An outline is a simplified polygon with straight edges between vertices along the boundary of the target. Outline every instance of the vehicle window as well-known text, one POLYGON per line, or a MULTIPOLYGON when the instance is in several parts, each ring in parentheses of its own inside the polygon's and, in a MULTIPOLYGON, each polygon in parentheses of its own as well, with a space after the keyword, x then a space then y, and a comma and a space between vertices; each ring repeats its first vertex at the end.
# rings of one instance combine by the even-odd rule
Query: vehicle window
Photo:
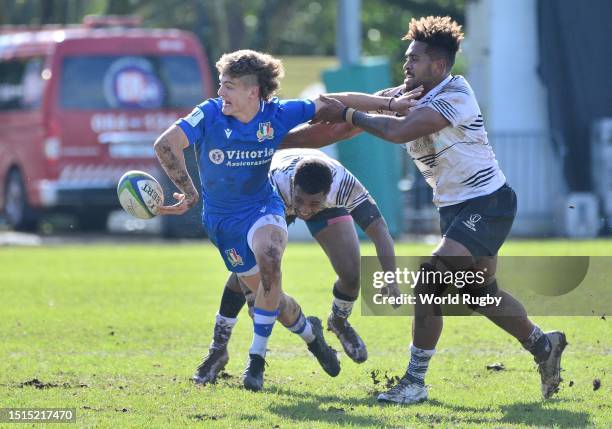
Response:
POLYGON ((30 110, 35 109, 41 105, 44 86, 44 81, 42 77, 43 58, 31 58, 29 59, 19 59, 0 62, 0 110, 30 110))
POLYGON ((135 109, 188 108, 201 102, 203 97, 203 86, 199 68, 196 59, 190 56, 127 56, 97 55, 67 57, 63 59, 60 84, 60 105, 66 109, 86 110, 135 109))

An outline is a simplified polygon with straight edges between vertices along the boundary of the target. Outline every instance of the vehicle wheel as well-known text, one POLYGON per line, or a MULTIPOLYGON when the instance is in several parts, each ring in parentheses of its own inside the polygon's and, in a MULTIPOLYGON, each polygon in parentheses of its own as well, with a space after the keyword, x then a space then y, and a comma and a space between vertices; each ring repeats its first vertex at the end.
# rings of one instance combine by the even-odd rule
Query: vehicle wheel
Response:
POLYGON ((22 176, 19 170, 13 169, 8 175, 5 187, 4 200, 4 212, 7 222, 13 229, 23 231, 34 231, 37 227, 37 213, 31 208, 29 204, 26 190, 22 176))

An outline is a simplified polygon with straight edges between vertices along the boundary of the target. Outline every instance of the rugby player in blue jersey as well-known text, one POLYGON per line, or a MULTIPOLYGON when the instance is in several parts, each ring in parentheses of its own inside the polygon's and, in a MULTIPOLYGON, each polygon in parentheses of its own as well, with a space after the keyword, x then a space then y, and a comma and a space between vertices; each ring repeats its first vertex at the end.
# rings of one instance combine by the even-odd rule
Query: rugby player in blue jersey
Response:
MULTIPOLYGON (((304 220, 311 234, 325 252, 337 276, 332 289, 333 299, 326 327, 337 336, 347 356, 357 363, 366 362, 368 355, 366 345, 348 320, 358 296, 360 287, 360 246, 354 223, 358 224, 373 242, 382 269, 392 272, 396 270, 394 244, 386 223, 373 198, 368 191, 352 173, 337 161, 320 151, 311 149, 289 149, 276 152, 271 163, 270 178, 285 203, 285 216, 290 225, 297 217, 304 220)), ((253 294, 242 289, 235 274, 231 274, 224 289, 213 332, 213 340, 206 355, 193 376, 194 381, 201 384, 214 383, 229 360, 227 345, 240 312, 246 300, 252 306, 253 294)), ((309 333, 302 328, 303 313, 295 301, 282 299, 278 322, 307 341, 309 333)), ((395 296, 400 293, 395 284, 390 284, 386 291, 395 296)))
MULTIPOLYGON (((173 194, 177 204, 161 207, 161 215, 180 215, 195 205, 199 196, 185 165, 183 150, 194 145, 198 162, 203 200, 203 223, 210 239, 215 244, 229 271, 236 273, 242 283, 255 294, 254 313, 254 333, 243 381, 245 388, 258 392, 263 386, 263 376, 267 343, 278 314, 279 304, 283 295, 281 287, 281 260, 287 241, 287 228, 283 201, 275 190, 268 177, 272 157, 284 136, 294 127, 311 119, 322 104, 320 100, 283 100, 273 97, 283 73, 281 62, 269 55, 249 50, 243 50, 223 55, 216 65, 220 75, 219 97, 207 100, 195 107, 193 111, 166 130, 155 142, 155 151, 163 168, 181 192, 173 194)), ((336 376, 340 370, 336 354, 324 341, 321 324, 317 318, 302 319, 300 329, 311 333, 313 339, 308 346, 329 375, 336 376)))

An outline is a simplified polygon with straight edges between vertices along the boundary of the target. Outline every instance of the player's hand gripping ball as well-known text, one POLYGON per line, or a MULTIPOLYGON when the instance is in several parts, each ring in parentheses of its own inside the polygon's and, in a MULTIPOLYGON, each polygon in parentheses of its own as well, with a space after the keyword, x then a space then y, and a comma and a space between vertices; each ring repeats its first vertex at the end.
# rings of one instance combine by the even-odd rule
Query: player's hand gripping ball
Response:
POLYGON ((132 170, 125 173, 121 178, 117 187, 117 194, 121 205, 124 210, 131 215, 137 218, 144 219, 149 219, 155 217, 159 212, 159 208, 163 206, 164 199, 162 187, 154 177, 145 172, 136 170, 132 170))

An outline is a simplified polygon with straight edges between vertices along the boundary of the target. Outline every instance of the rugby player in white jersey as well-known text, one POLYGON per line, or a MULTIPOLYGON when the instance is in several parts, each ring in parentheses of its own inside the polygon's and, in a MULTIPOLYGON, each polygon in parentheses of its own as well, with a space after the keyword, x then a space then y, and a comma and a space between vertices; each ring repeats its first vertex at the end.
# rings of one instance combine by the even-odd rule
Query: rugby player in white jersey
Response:
MULTIPOLYGON (((360 279, 360 246, 353 221, 355 221, 374 243, 379 261, 384 270, 395 271, 394 243, 389 233, 387 225, 371 195, 355 176, 337 161, 320 151, 311 149, 287 149, 274 154, 270 170, 270 180, 284 201, 287 223, 291 224, 296 217, 304 220, 310 232, 326 253, 338 277, 333 286, 333 297, 332 308, 327 321, 327 328, 336 334, 346 354, 357 363, 365 362, 368 356, 365 343, 347 320, 359 293, 360 279)), ((193 380, 200 384, 213 383, 229 359, 227 345, 238 316, 245 302, 244 292, 251 308, 256 297, 240 284, 236 275, 232 274, 227 281, 215 323, 213 339, 208 352, 194 375, 193 380)), ((313 335, 304 323, 305 318, 298 303, 288 295, 284 294, 281 298, 279 322, 308 342, 313 335)), ((396 296, 399 292, 393 283, 386 292, 396 296)), ((324 362, 319 362, 331 376, 338 375, 327 370, 324 362)))
MULTIPOLYGON (((348 97, 329 98, 320 112, 320 120, 336 123, 332 126, 320 124, 303 128, 287 136, 283 144, 295 147, 319 147, 350 136, 362 130, 396 144, 404 144, 409 154, 434 192, 434 203, 439 210, 442 239, 429 261, 420 266, 421 271, 446 273, 470 270, 479 270, 486 273, 485 287, 470 287, 466 292, 478 298, 486 295, 502 297, 500 306, 471 307, 513 336, 535 357, 541 377, 542 396, 547 399, 557 391, 560 380, 560 361, 566 342, 564 333, 557 331, 545 333, 529 319, 522 304, 498 287, 495 278, 496 256, 511 228, 516 211, 516 195, 508 185, 488 142, 482 116, 472 88, 463 77, 450 74, 463 35, 460 26, 448 17, 429 17, 412 20, 404 40, 411 40, 406 55, 404 84, 378 93, 378 97, 355 93, 348 97), (399 115, 370 114, 360 110, 373 110, 362 106, 380 103, 380 95, 388 96, 388 110, 397 111, 399 115), (404 93, 419 86, 423 86, 423 94, 417 101, 405 99, 404 93)), ((427 400, 428 394, 424 382, 425 374, 442 330, 442 317, 440 305, 416 304, 410 362, 406 372, 397 386, 378 396, 379 401, 408 404, 427 400)), ((416 293, 442 292, 444 285, 416 284, 416 293)))

